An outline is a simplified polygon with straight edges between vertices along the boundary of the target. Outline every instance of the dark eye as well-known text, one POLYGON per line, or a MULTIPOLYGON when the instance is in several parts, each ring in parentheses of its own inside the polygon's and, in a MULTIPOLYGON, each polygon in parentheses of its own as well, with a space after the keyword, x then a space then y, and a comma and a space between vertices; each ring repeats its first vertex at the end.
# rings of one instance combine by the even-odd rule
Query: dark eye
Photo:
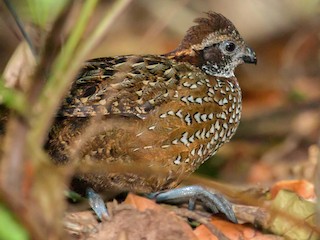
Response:
POLYGON ((233 52, 235 50, 236 46, 233 42, 225 42, 224 47, 227 52, 233 52))

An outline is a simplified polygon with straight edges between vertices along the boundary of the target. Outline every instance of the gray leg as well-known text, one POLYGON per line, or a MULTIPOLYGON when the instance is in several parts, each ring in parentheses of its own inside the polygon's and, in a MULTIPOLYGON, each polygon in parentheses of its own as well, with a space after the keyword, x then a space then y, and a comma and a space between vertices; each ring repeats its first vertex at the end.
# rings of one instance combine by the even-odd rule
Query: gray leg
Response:
POLYGON ((183 187, 162 192, 153 193, 148 195, 149 197, 154 199, 158 202, 175 203, 182 203, 186 202, 189 203, 189 210, 193 210, 197 201, 201 203, 205 207, 209 208, 214 214, 220 212, 226 215, 227 218, 232 222, 237 223, 236 217, 232 209, 232 204, 221 195, 217 193, 213 193, 200 186, 196 186, 191 186, 183 187))
POLYGON ((87 188, 87 190, 86 192, 89 203, 89 204, 99 219, 100 220, 101 220, 105 217, 109 217, 109 215, 107 209, 103 200, 100 195, 95 192, 92 188, 87 188))

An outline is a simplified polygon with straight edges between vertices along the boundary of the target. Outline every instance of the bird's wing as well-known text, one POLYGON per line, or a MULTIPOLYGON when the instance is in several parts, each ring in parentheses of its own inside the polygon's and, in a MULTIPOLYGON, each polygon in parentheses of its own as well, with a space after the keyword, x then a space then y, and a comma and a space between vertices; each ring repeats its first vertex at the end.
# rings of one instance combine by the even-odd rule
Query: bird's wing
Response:
POLYGON ((85 63, 85 65, 81 70, 77 78, 73 83, 67 97, 64 99, 57 116, 72 117, 87 117, 99 115, 111 115, 132 116, 143 118, 147 115, 149 111, 162 104, 169 101, 175 93, 180 79, 176 67, 172 65, 172 62, 160 56, 123 56, 93 59, 85 63))

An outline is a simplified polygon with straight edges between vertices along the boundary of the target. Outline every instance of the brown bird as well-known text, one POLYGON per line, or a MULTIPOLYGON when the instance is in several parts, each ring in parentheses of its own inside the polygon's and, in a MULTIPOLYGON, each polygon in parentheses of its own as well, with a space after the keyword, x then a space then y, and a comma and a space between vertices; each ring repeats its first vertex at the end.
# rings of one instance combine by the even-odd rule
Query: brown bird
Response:
MULTIPOLYGON (((79 180, 97 191, 106 190, 130 191, 142 193, 147 193, 174 188, 184 179, 215 153, 223 144, 229 141, 236 131, 241 117, 241 90, 234 74, 235 68, 242 63, 257 63, 256 55, 244 42, 234 25, 226 18, 220 14, 209 12, 206 18, 199 18, 194 21, 198 24, 189 29, 177 49, 164 55, 130 55, 100 58, 87 61, 84 65, 63 102, 49 137, 46 147, 54 161, 59 164, 67 164, 76 155, 80 165, 92 166, 95 171, 82 172, 75 175, 79 180), (132 171, 117 171, 112 166, 131 166, 132 171), (143 172, 133 170, 137 166, 142 167, 143 172), (151 169, 160 169, 158 174, 151 169), (75 146, 79 146, 76 154, 75 146)), ((208 197, 213 200, 213 210, 225 212, 230 220, 236 221, 229 204, 219 195, 213 194, 208 197)), ((175 191, 171 196, 192 193, 204 190, 197 187, 175 191)), ((158 200, 167 195, 160 194, 158 200)), ((192 202, 200 199, 195 197, 192 202)))

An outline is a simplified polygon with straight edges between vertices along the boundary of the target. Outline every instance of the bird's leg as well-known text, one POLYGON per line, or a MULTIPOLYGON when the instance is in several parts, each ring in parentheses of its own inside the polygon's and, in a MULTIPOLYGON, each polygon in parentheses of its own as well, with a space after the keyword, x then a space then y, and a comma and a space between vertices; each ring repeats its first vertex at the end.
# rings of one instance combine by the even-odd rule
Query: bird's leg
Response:
POLYGON ((86 193, 89 203, 92 209, 95 213, 100 221, 109 217, 109 213, 108 212, 105 204, 101 196, 97 193, 91 188, 87 188, 86 193))
POLYGON ((196 202, 200 202, 203 206, 208 208, 214 213, 220 212, 226 215, 227 218, 232 222, 237 223, 237 220, 233 210, 232 209, 232 204, 227 200, 220 194, 211 192, 200 186, 195 185, 193 186, 188 186, 170 190, 166 191, 153 193, 148 195, 148 197, 154 199, 159 203, 183 203, 188 202, 190 206, 188 206, 190 210, 194 210, 196 202))

